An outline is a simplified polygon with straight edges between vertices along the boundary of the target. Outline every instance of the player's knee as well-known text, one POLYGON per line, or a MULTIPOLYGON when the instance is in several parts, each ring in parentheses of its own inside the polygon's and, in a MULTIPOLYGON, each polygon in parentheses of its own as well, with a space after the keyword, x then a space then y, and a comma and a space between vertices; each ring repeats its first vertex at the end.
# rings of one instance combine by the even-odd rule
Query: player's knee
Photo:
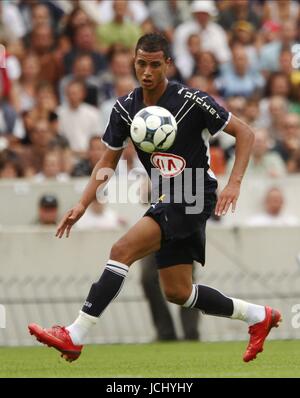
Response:
POLYGON ((129 266, 132 264, 132 254, 130 248, 126 242, 122 240, 120 240, 113 245, 111 249, 110 255, 110 259, 113 260, 118 261, 129 266))
POLYGON ((165 295, 168 301, 179 305, 183 305, 187 300, 189 297, 189 292, 188 290, 181 287, 175 287, 171 286, 169 287, 164 287, 164 289, 165 295))

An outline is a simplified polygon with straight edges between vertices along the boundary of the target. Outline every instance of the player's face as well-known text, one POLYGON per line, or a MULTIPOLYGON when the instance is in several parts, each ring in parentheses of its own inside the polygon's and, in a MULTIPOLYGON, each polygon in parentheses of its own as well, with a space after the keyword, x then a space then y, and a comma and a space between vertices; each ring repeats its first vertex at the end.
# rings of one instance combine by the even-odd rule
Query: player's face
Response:
POLYGON ((168 67, 170 63, 170 59, 165 59, 163 51, 153 52, 146 52, 140 49, 137 52, 135 59, 135 69, 137 78, 142 88, 150 91, 154 90, 166 81, 166 74, 168 67))

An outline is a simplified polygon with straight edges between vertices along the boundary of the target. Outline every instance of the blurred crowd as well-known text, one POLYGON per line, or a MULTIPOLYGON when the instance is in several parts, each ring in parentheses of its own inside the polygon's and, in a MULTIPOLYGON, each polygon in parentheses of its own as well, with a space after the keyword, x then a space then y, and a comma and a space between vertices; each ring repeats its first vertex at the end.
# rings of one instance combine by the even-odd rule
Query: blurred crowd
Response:
MULTIPOLYGON (((171 44, 173 59, 168 78, 206 92, 227 109, 254 128, 255 141, 248 169, 248 175, 274 178, 300 172, 300 0, 51 0, 0 0, 0 179, 27 178, 37 183, 47 180, 67 181, 75 177, 89 176, 104 150, 104 145, 99 138, 103 135, 117 97, 126 95, 137 86, 133 65, 134 47, 141 34, 157 31, 164 33, 171 44)), ((142 285, 149 302, 159 339, 176 339, 176 333, 171 317, 159 291, 158 279, 153 266, 154 259, 147 257, 143 266, 142 285)), ((266 192, 261 205, 261 213, 255 214, 245 223, 249 226, 299 225, 299 220, 292 215, 285 215, 285 192, 274 184, 266 192)), ((76 227, 82 230, 94 228, 114 230, 127 225, 127 221, 108 206, 94 201, 76 227)), ((210 153, 212 170, 218 175, 226 174, 232 169, 235 139, 226 134, 219 134, 211 140, 210 153)), ((39 200, 34 224, 47 226, 56 225, 59 218, 59 201, 55 194, 45 193, 39 200)), ((190 313, 189 323, 181 313, 185 339, 198 339, 198 313, 190 313)), ((129 143, 122 155, 127 162, 126 172, 138 165, 136 152, 129 143)), ((126 176, 120 166, 119 174, 126 176)))
MULTIPOLYGON (((134 47, 140 35, 153 31, 163 32, 170 41, 173 51, 173 64, 169 71, 169 78, 209 93, 222 105, 254 128, 256 136, 248 174, 276 177, 300 171, 300 1, 289 0, 113 0, 7 0, 0 3, 0 178, 32 178, 35 182, 50 179, 65 181, 73 177, 88 176, 103 151, 103 145, 99 139, 103 133, 116 98, 133 90, 137 85, 133 68, 134 47)), ((218 176, 227 173, 233 162, 234 139, 222 133, 211 142, 211 167, 218 176)), ((123 157, 135 165, 135 153, 129 145, 123 157)))

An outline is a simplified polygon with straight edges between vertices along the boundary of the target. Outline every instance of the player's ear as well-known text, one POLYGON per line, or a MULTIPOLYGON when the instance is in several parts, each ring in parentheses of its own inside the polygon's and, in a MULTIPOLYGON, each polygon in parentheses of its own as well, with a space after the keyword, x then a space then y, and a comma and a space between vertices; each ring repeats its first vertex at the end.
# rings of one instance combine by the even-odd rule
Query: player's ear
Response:
POLYGON ((170 66, 172 63, 172 59, 169 57, 165 59, 167 60, 165 61, 167 66, 170 66))

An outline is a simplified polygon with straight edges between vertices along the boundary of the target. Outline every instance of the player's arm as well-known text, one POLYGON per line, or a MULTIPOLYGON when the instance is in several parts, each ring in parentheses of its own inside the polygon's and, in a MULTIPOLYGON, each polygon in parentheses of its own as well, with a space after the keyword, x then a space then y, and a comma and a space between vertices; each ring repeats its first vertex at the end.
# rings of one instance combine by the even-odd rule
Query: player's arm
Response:
POLYGON ((235 150, 235 161, 227 184, 219 196, 215 211, 216 215, 220 216, 226 214, 231 204, 233 213, 235 210, 236 204, 240 191, 240 186, 248 164, 254 140, 254 134, 250 127, 242 121, 233 115, 232 116, 224 131, 229 134, 235 137, 236 141, 235 150))
POLYGON ((70 233, 72 227, 81 217, 91 202, 95 199, 97 190, 103 186, 102 189, 107 184, 108 180, 115 170, 123 150, 123 149, 118 150, 114 150, 107 148, 106 149, 101 158, 97 163, 94 168, 87 185, 83 193, 81 198, 77 204, 70 210, 66 213, 57 227, 56 236, 60 238, 62 237, 66 231, 66 237, 68 237, 70 233))

